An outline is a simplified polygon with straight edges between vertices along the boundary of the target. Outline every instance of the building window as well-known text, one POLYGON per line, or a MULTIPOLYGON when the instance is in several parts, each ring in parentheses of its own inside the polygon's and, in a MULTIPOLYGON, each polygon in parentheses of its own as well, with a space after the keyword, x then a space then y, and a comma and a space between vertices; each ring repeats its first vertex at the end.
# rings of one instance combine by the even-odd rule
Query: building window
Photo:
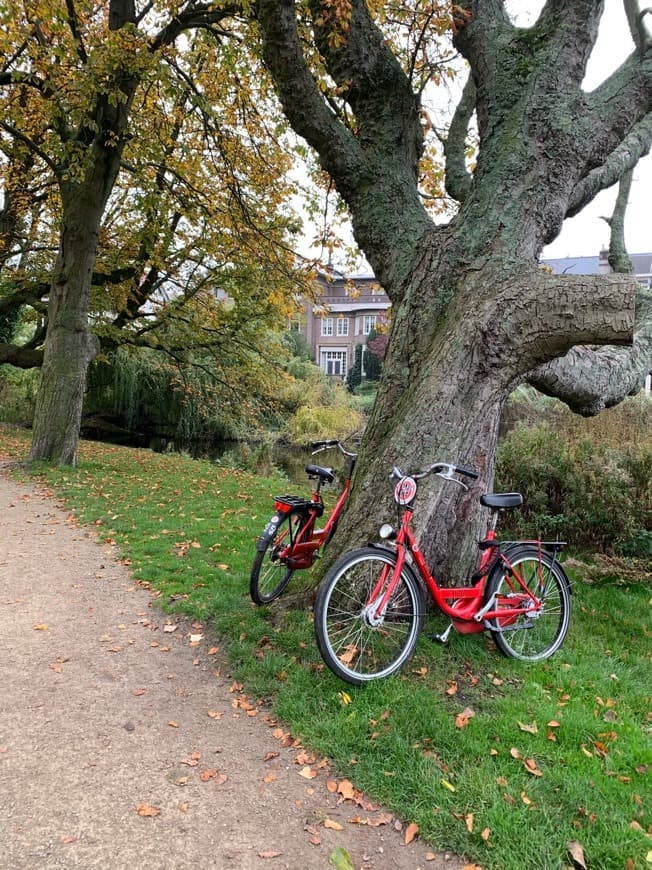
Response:
POLYGON ((368 335, 376 326, 376 315, 364 315, 363 320, 363 334, 368 335))
POLYGON ((321 336, 333 336, 333 318, 327 317, 323 317, 321 323, 321 336))
POLYGON ((347 352, 343 351, 321 350, 321 368, 327 375, 344 378, 346 376, 347 364, 347 352))
POLYGON ((338 318, 337 323, 337 336, 348 336, 349 332, 349 322, 347 318, 338 318))

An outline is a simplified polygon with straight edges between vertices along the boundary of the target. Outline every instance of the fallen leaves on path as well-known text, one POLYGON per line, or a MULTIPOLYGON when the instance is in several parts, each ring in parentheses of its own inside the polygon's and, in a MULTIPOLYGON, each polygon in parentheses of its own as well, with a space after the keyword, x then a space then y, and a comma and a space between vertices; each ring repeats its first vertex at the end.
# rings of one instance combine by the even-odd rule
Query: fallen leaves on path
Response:
POLYGON ((136 811, 140 816, 145 817, 155 817, 161 814, 161 809, 146 803, 143 803, 137 806, 136 811))
POLYGON ((404 843, 406 846, 413 841, 417 835, 419 831, 419 826, 415 823, 410 823, 405 830, 404 843))

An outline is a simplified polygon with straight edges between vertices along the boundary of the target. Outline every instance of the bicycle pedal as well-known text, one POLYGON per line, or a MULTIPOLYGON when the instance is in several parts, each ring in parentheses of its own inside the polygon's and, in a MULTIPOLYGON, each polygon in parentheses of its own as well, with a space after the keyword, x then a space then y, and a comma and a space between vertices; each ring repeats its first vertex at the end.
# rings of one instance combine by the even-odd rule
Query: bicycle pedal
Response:
POLYGON ((453 627, 452 622, 443 633, 440 634, 436 633, 427 636, 433 641, 442 644, 446 644, 451 631, 453 627))

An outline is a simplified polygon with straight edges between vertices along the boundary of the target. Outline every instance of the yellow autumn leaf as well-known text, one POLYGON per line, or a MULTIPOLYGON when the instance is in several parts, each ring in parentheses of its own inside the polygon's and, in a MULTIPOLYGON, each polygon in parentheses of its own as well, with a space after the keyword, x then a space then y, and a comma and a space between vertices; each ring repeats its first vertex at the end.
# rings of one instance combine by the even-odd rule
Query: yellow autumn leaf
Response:
POLYGON ((451 792, 455 792, 456 790, 455 786, 453 785, 448 781, 442 778, 441 783, 441 784, 451 792))
POLYGON ((343 830, 343 825, 330 819, 326 817, 323 823, 326 828, 334 830, 339 831, 343 830))

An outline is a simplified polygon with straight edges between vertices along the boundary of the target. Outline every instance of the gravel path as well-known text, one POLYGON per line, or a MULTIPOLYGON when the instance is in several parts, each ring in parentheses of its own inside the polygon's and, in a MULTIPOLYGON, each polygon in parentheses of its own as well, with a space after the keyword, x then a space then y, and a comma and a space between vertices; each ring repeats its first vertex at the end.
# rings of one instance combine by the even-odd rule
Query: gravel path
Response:
POLYGON ((417 839, 407 846, 398 821, 334 779, 261 708, 253 707, 233 682, 218 650, 219 641, 180 619, 168 620, 148 592, 137 585, 110 550, 67 516, 50 493, 11 480, 5 467, 0 474, 0 830, 0 866, 9 870, 52 868, 145 868, 149 870, 220 868, 259 868, 305 870, 332 867, 330 857, 337 846, 347 850, 356 869, 427 868, 458 870, 465 864, 453 855, 435 854, 417 839), (355 817, 382 825, 350 823, 355 817), (335 781, 342 792, 330 792, 335 781))

